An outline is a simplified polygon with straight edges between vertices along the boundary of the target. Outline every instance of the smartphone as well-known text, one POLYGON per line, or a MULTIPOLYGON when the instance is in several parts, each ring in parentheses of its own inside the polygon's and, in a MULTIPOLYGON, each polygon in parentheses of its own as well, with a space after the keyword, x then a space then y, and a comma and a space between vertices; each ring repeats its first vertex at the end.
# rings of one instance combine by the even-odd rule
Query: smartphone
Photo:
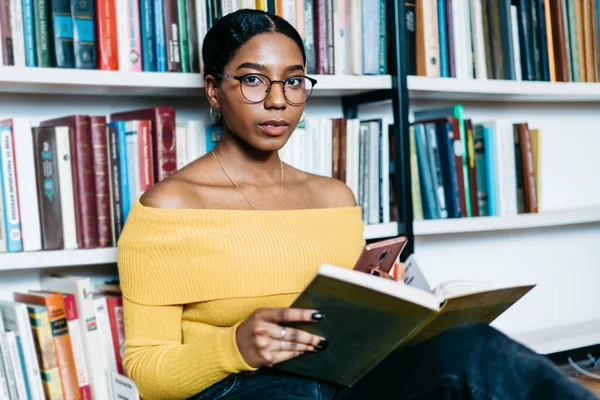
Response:
POLYGON ((404 236, 376 242, 365 245, 361 254, 353 270, 369 273, 374 269, 377 269, 389 273, 391 269, 407 243, 408 239, 404 236))

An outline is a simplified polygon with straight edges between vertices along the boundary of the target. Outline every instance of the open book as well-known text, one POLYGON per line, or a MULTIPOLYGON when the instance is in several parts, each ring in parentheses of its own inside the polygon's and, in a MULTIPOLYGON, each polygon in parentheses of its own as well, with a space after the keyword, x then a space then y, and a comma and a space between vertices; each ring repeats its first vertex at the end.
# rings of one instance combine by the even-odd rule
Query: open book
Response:
POLYGON ((450 282, 440 285, 433 291, 429 291, 427 283, 415 264, 408 263, 407 280, 411 284, 404 284, 336 266, 323 264, 315 276, 290 307, 315 309, 325 314, 325 320, 315 323, 291 323, 287 325, 326 337, 329 343, 326 349, 317 353, 306 353, 294 359, 275 365, 275 368, 351 386, 383 360, 396 348, 421 342, 449 328, 472 322, 490 323, 532 289, 535 285, 507 287, 494 287, 490 285, 479 285, 475 282, 450 282), (419 287, 411 286, 415 282, 419 287))

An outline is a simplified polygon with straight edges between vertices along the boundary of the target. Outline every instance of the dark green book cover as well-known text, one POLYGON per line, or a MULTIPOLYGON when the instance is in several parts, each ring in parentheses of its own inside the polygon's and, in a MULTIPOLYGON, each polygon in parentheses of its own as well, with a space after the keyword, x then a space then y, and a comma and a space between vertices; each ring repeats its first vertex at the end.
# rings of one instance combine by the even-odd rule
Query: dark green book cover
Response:
POLYGON ((35 37, 36 51, 37 67, 52 67, 51 54, 50 24, 49 16, 48 13, 49 9, 47 0, 34 0, 34 17, 35 37))
POLYGON ((571 81, 576 82, 581 82, 582 79, 580 71, 579 50, 577 31, 576 6, 575 1, 571 0, 566 0, 565 5, 566 22, 565 26, 568 33, 568 38, 567 47, 569 48, 570 58, 569 56, 570 61, 571 81))
POLYGON ((190 71, 189 50, 188 35, 187 19, 186 0, 177 0, 177 8, 178 26, 180 42, 180 52, 181 72, 185 73, 189 73, 190 71))

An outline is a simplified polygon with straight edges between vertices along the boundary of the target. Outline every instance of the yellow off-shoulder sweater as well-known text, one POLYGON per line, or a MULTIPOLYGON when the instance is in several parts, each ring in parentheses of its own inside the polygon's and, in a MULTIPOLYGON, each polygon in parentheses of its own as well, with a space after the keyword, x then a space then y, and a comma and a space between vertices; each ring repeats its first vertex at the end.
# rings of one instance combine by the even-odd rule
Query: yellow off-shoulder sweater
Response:
POLYGON ((237 347, 235 334, 237 326, 255 310, 262 307, 288 307, 314 275, 320 264, 327 263, 352 268, 364 244, 363 227, 359 207, 272 211, 207 210, 165 210, 143 206, 138 200, 132 208, 118 244, 118 264, 123 295, 126 338, 124 362, 127 374, 135 381, 142 397, 146 399, 185 399, 234 373, 253 369, 244 360, 237 347))

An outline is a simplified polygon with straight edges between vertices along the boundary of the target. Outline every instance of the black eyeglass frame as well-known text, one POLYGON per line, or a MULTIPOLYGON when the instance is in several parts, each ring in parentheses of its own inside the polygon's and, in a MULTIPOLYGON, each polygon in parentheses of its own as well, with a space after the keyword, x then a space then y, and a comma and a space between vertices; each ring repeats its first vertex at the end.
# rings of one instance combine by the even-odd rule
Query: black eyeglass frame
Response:
POLYGON ((267 76, 263 74, 257 73, 250 73, 238 76, 230 75, 222 73, 216 75, 222 78, 229 78, 237 80, 240 84, 240 90, 242 95, 245 99, 251 103, 256 104, 262 102, 269 96, 273 83, 281 83, 283 91, 284 96, 287 102, 293 105, 298 105, 303 104, 311 97, 314 87, 317 83, 316 79, 303 75, 297 75, 291 76, 284 81, 280 80, 273 80, 267 76), (266 78, 270 83, 265 96, 262 100, 258 101, 251 101, 244 95, 243 90, 243 80, 249 76, 260 76, 266 78), (312 86, 310 93, 303 102, 296 103, 289 100, 286 94, 285 89, 285 83, 289 80, 295 78, 305 78, 311 82, 312 86))

